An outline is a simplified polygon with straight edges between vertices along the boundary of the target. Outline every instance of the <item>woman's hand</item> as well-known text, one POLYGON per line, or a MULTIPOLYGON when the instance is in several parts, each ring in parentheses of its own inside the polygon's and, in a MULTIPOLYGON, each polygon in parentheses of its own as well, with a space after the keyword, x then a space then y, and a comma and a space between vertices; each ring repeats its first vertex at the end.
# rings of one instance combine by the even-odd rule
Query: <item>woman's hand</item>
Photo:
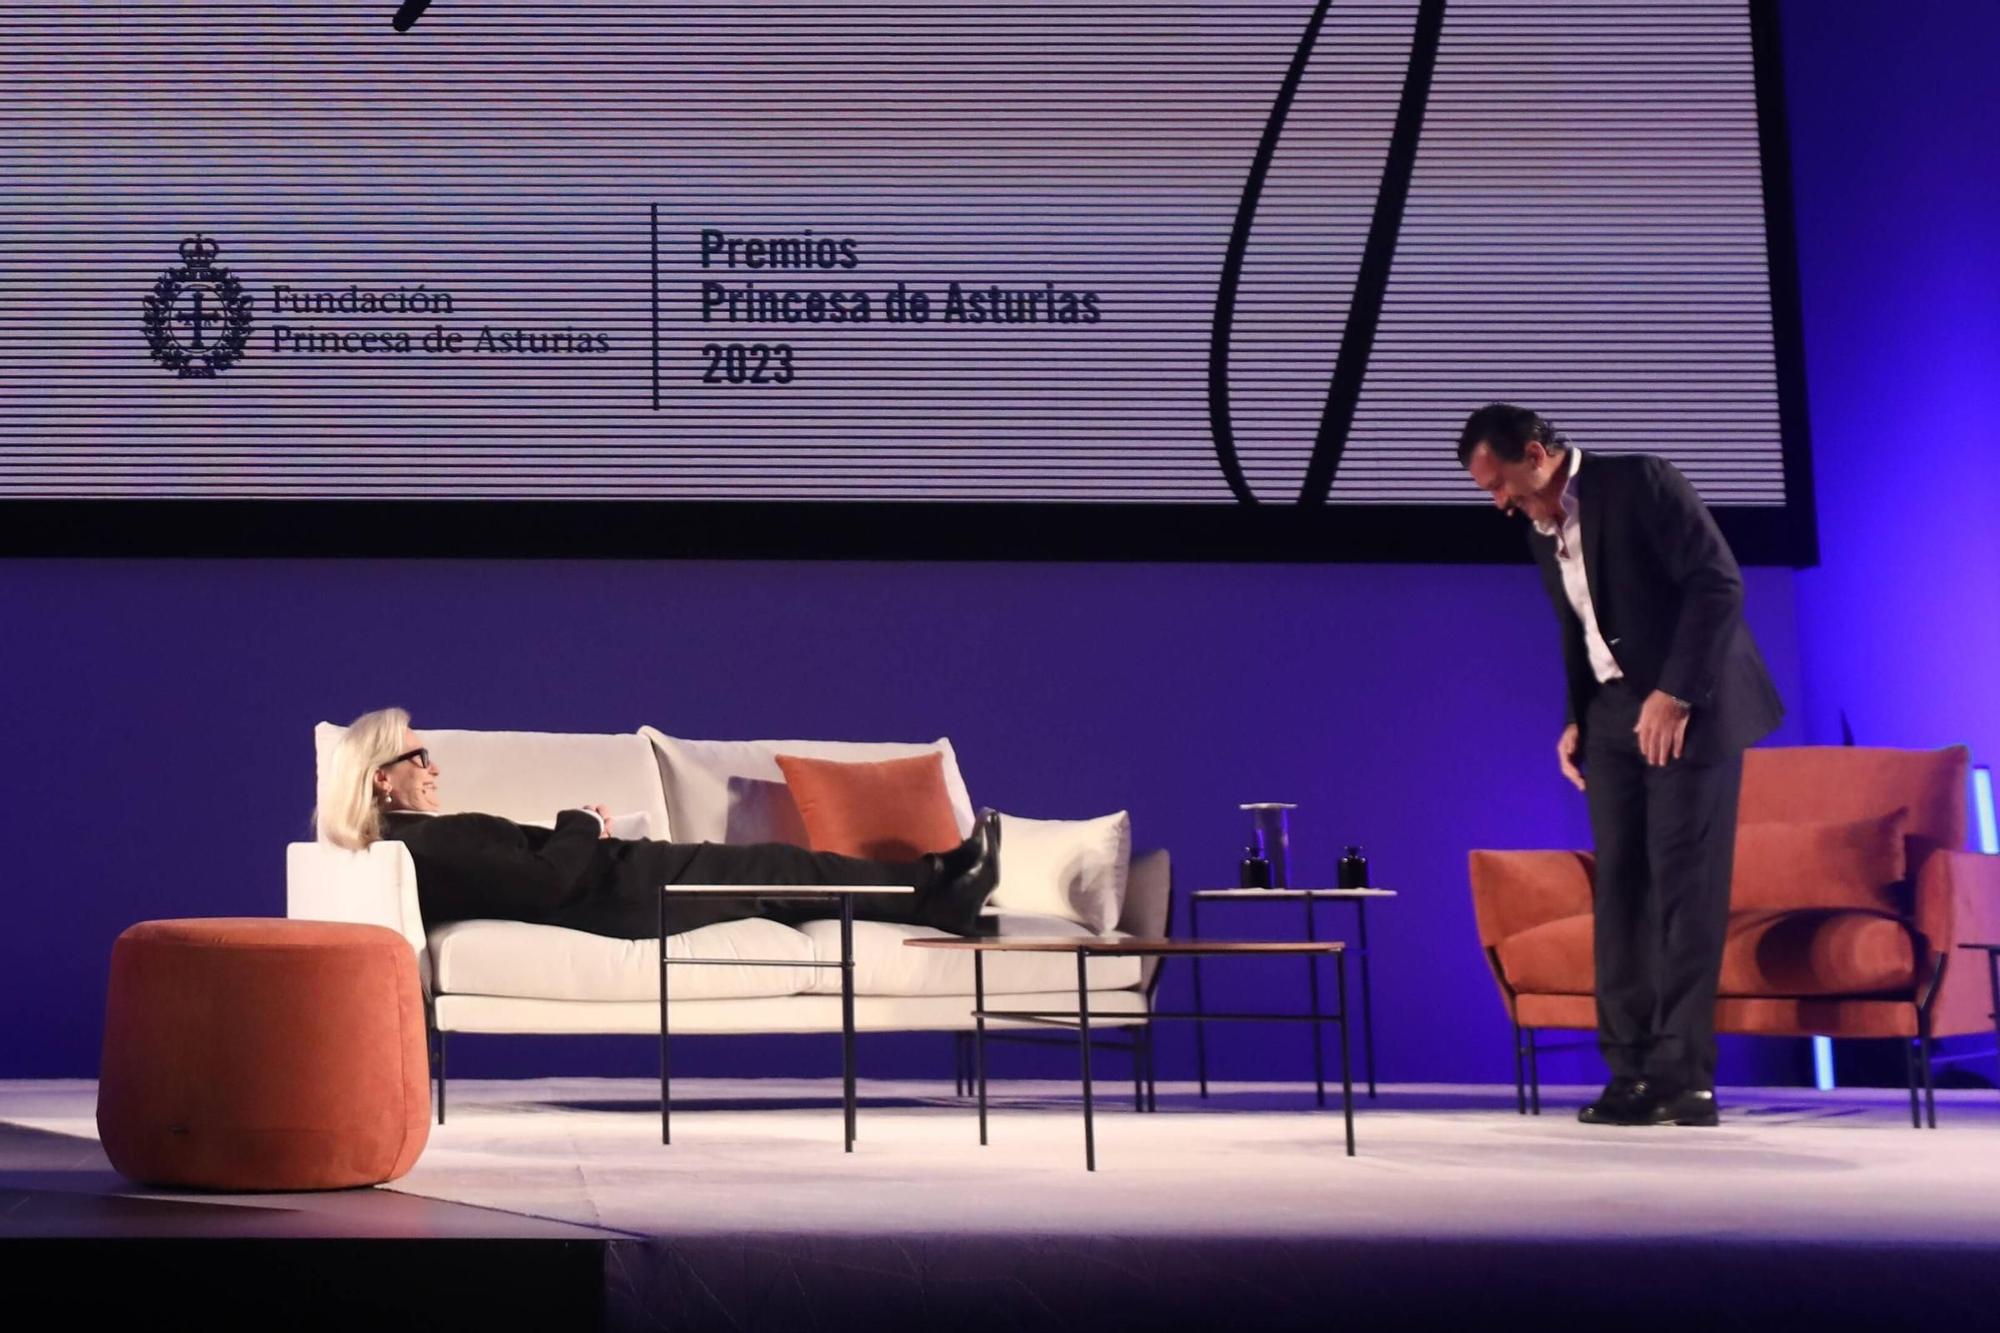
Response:
POLYGON ((590 805, 580 807, 594 814, 600 819, 600 839, 606 839, 610 837, 609 825, 612 817, 610 811, 602 805, 590 805))

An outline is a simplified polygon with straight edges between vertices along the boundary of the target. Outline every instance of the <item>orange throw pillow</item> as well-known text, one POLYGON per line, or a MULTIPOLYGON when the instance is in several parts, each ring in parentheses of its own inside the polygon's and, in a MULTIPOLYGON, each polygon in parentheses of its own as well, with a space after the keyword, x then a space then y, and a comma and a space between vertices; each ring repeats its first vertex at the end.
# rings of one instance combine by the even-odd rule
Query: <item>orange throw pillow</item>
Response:
POLYGON ((1859 820, 1812 823, 1757 822, 1738 825, 1731 898, 1732 910, 1857 909, 1899 914, 1909 911, 1901 885, 1908 872, 1904 839, 1907 810, 1900 809, 1891 814, 1859 820))
POLYGON ((866 763, 848 763, 785 755, 775 756, 799 810, 812 849, 893 862, 914 859, 924 853, 949 849, 961 840, 942 770, 942 755, 934 754, 866 763))

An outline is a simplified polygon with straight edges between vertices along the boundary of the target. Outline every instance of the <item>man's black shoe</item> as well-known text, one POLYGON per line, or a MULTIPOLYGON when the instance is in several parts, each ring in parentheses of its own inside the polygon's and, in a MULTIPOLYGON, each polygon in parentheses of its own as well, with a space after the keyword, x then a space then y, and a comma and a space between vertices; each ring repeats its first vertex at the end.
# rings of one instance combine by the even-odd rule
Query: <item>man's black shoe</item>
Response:
POLYGON ((1652 1091, 1646 1111, 1645 1124, 1712 1127, 1719 1125, 1719 1108, 1712 1090, 1663 1087, 1652 1091))
POLYGON ((939 883, 955 880, 976 868, 990 853, 998 838, 998 814, 992 810, 983 808, 978 811, 972 833, 959 844, 947 851, 928 854, 925 859, 930 861, 939 883))
POLYGON ((1597 1099, 1579 1110, 1578 1118, 1581 1123, 1629 1126, 1650 1123, 1648 1119, 1654 1103, 1653 1091, 1644 1080, 1620 1076, 1612 1079, 1597 1099))
POLYGON ((971 836, 950 852, 938 854, 935 865, 940 879, 926 896, 923 914, 926 923, 953 934, 969 936, 978 933, 981 910, 998 885, 1000 840, 999 814, 989 809, 981 812, 971 836))

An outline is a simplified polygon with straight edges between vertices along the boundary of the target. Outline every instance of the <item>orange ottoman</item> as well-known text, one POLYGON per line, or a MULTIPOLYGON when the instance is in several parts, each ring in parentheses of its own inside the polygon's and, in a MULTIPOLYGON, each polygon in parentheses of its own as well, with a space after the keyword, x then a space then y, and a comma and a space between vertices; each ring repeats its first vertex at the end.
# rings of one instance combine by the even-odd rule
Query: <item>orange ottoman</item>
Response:
POLYGON ((112 954, 96 1122, 113 1168, 132 1180, 154 1185, 254 1191, 330 1189, 382 1183, 407 1173, 428 1141, 429 1107, 426 1024, 414 952, 403 936, 380 926, 272 918, 219 918, 143 922, 120 934, 112 954))

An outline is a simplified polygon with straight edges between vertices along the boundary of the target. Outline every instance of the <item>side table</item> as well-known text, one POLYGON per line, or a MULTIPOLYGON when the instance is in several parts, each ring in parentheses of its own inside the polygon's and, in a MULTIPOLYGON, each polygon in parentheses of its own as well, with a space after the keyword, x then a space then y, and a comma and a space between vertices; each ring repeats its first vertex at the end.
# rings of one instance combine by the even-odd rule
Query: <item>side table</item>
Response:
MULTIPOLYGON (((1371 900, 1397 898, 1397 891, 1373 887, 1349 889, 1331 888, 1216 888, 1195 890, 1190 896, 1190 935, 1200 937, 1199 910, 1203 902, 1278 904, 1303 904, 1305 941, 1318 941, 1314 909, 1319 901, 1349 902, 1356 910, 1357 946, 1353 951, 1360 959, 1360 997, 1365 1081, 1369 1098, 1377 1095, 1372 1029, 1372 984, 1366 907, 1371 900)), ((1197 1064, 1200 1096, 1208 1096, 1205 1028, 1198 1020, 1195 1025, 1197 1064)), ((1324 1056, 1317 1027, 1313 1038, 1317 1097, 1320 1105, 1325 1105, 1324 1056)), ((1313 1015, 1319 1014, 1319 973, 1313 956, 1306 958, 1313 1015)), ((1200 956, 1192 959, 1193 999, 1197 1013, 1203 1009, 1200 956)))
MULTIPOLYGON (((1957 947, 1966 950, 1984 953, 1987 967, 1992 1007, 1991 1018, 1994 1024, 1996 1039, 1996 1050, 2000 1050, 2000 941, 1990 942, 1960 942, 1957 947)), ((1913 1105, 1913 1118, 1915 1111, 1915 1091, 1913 1083, 1912 1091, 1913 1105)))
POLYGON ((670 1144, 669 992, 668 971, 669 965, 766 966, 793 968, 839 968, 841 977, 844 1151, 852 1153, 856 1134, 857 1113, 854 1056, 853 903, 858 895, 910 895, 916 891, 909 886, 743 885, 698 885, 670 884, 662 887, 659 902, 660 1020, 660 1070, 662 1109, 662 1143, 670 1144), (838 962, 813 962, 736 958, 668 958, 666 902, 671 895, 693 895, 839 902, 841 952, 838 962))
POLYGON ((1316 1049, 1321 1025, 1336 1022, 1341 1030, 1341 1073, 1347 1156, 1355 1156, 1352 1085, 1349 1052, 1344 956, 1342 942, 1176 940, 1137 938, 1055 938, 986 936, 906 938, 905 947, 969 951, 973 953, 975 990, 975 1060, 981 1146, 987 1142, 987 1087, 984 1052, 987 1018, 1076 1026, 1079 1036, 1086 1170, 1095 1171, 1094 1112, 1091 1072, 1091 1020, 1087 967, 1090 957, 1132 957, 1292 955, 1333 956, 1339 1011, 1329 1014, 1316 1011, 1310 1015, 1261 1013, 1227 1014, 1148 1012, 1146 1021, 1177 1020, 1210 1021, 1304 1022, 1313 1024, 1316 1049), (1029 952, 1073 954, 1076 960, 1077 1010, 988 1010, 984 990, 984 958, 987 953, 1029 952))

